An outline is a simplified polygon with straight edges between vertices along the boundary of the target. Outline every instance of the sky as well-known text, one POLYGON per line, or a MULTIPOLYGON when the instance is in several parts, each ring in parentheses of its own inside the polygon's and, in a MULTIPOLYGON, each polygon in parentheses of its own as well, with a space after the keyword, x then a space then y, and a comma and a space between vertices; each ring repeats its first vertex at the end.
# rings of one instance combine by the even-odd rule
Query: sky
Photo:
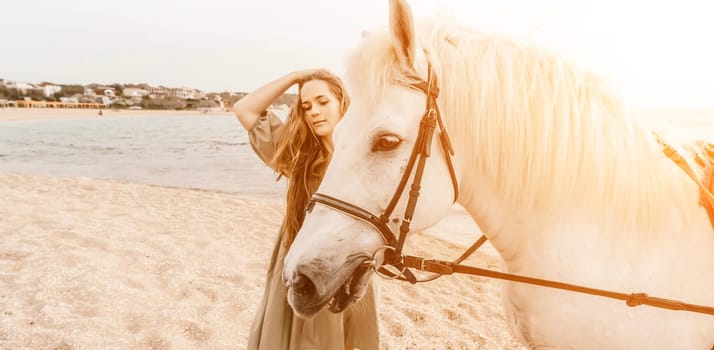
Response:
MULTIPOLYGON (((75 0, 35 0, 31 1, 3 1, 0 43, 0 77, 10 81, 70 83, 145 83, 175 87, 191 87, 213 92, 224 91, 248 92, 290 71, 323 66, 343 75, 346 55, 358 42, 363 31, 387 26, 388 20, 388 0, 129 0, 117 1, 75 0)), ((645 108, 670 109, 714 109, 714 2, 688 0, 666 1, 603 0, 597 1, 567 0, 411 0, 410 5, 417 20, 438 14, 481 31, 501 34, 540 45, 602 76, 633 105, 645 108)))

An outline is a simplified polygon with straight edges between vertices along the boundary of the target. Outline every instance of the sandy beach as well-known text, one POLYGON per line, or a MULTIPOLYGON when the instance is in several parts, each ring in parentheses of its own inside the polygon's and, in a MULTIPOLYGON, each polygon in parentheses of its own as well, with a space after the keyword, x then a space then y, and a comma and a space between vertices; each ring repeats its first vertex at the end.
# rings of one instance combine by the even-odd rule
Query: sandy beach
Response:
MULTIPOLYGON (((264 274, 280 222, 282 202, 244 197, 234 194, 94 180, 7 173, 0 173, 0 267, 0 349, 245 349, 249 327, 264 286, 264 274)), ((378 280, 381 329, 385 349, 521 349, 506 329, 500 302, 498 282, 474 277, 448 276, 427 284, 413 286, 403 282, 378 280)), ((461 252, 459 246, 426 234, 416 234, 410 243, 414 253, 452 258, 461 252)), ((467 262, 497 269, 501 260, 487 251, 475 255, 467 262)))

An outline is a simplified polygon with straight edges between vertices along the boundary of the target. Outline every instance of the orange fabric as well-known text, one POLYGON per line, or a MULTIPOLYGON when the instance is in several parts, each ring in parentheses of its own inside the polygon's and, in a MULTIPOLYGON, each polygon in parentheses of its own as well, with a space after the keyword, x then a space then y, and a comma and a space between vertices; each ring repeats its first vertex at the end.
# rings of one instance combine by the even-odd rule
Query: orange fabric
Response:
POLYGON ((712 227, 714 230, 714 196, 712 193, 714 190, 714 144, 701 142, 696 145, 694 158, 697 165, 702 170, 702 174, 701 178, 697 175, 686 161, 673 147, 668 144, 656 134, 657 141, 663 146, 664 153, 688 175, 700 188, 700 198, 699 203, 707 212, 712 227))
POLYGON ((714 228, 714 201, 711 200, 712 194, 714 190, 714 144, 704 144, 702 153, 697 155, 699 165, 703 168, 703 175, 702 184, 704 188, 700 188, 700 204, 706 209, 713 228, 714 228))

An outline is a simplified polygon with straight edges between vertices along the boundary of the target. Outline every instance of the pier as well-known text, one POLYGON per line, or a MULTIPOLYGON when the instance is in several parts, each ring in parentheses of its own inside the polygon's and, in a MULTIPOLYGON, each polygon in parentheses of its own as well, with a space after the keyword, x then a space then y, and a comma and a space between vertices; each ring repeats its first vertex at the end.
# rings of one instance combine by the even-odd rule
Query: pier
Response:
POLYGON ((0 100, 0 108, 59 108, 82 109, 105 109, 106 105, 99 103, 61 102, 39 101, 13 100, 15 101, 4 100, 0 100))

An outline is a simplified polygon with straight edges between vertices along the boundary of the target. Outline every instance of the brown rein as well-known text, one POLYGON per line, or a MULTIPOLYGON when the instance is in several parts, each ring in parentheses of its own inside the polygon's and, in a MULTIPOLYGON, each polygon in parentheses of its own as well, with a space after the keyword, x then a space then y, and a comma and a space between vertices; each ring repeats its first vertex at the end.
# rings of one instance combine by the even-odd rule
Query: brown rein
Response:
POLYGON ((604 297, 625 301, 628 306, 633 307, 641 305, 647 305, 671 310, 686 311, 714 315, 714 307, 692 304, 674 300, 650 296, 645 293, 623 293, 560 282, 512 274, 461 264, 455 262, 437 260, 405 255, 401 263, 406 267, 437 274, 440 276, 458 273, 493 278, 563 290, 604 297))

